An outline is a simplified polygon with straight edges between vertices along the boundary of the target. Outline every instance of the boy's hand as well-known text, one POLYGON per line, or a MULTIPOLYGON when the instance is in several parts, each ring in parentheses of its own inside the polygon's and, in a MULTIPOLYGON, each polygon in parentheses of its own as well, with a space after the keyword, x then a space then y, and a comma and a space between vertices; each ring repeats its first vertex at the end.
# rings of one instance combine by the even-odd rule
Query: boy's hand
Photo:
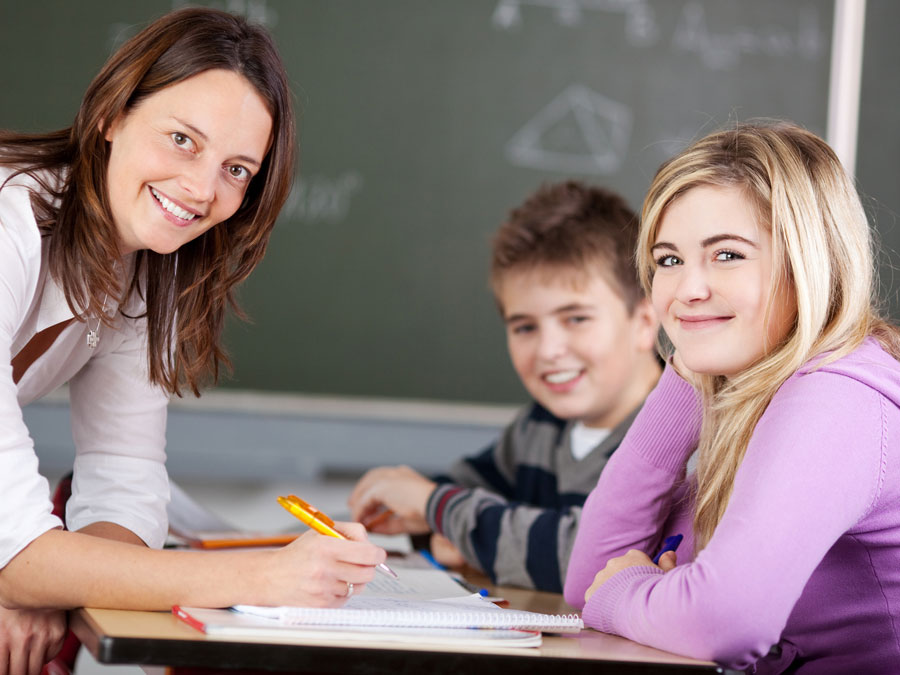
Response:
POLYGON ((363 523, 372 531, 383 534, 396 534, 401 533, 420 534, 429 532, 429 528, 425 518, 425 510, 428 498, 436 487, 435 483, 407 466, 383 467, 370 470, 358 482, 348 500, 352 518, 363 523), (391 512, 385 516, 386 509, 391 512))
POLYGON ((438 563, 450 568, 460 568, 466 566, 467 562, 457 547, 447 538, 437 533, 433 533, 430 539, 429 547, 432 555, 438 563))
POLYGON ((668 551, 662 555, 658 566, 653 563, 650 557, 643 552, 633 549, 625 554, 609 560, 604 568, 597 573, 594 581, 585 593, 585 602, 608 580, 615 574, 627 568, 635 566, 646 566, 658 568, 665 572, 671 571, 677 565, 677 557, 675 551, 668 551))

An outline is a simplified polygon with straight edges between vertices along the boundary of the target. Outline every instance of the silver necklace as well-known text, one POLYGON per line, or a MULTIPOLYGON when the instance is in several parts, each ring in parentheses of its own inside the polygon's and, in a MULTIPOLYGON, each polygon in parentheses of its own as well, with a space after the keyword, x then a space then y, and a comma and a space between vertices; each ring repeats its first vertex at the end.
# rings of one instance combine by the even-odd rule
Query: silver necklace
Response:
MULTIPOLYGON (((96 348, 99 344, 99 332, 102 321, 102 319, 98 317, 96 327, 88 332, 86 339, 87 345, 92 350, 96 348)), ((104 299, 102 313, 105 314, 108 297, 108 292, 104 299)))

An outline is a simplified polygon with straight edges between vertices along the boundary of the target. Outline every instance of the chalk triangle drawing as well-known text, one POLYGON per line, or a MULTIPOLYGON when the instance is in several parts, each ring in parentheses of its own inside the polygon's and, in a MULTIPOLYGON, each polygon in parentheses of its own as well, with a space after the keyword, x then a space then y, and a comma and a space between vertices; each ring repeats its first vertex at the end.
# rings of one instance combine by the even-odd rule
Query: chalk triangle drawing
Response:
POLYGON ((505 147, 507 159, 517 166, 568 173, 611 174, 617 172, 624 161, 630 140, 632 124, 632 113, 629 107, 606 97, 581 84, 571 84, 510 138, 505 147))

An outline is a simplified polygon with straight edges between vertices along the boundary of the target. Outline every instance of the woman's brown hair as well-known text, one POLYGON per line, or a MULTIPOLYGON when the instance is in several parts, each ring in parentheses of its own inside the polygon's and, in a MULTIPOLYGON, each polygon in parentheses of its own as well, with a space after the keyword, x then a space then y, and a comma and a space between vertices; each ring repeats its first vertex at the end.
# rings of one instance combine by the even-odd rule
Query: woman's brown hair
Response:
POLYGON ((147 303, 149 380, 178 396, 185 384, 196 396, 205 379, 217 380, 220 366, 230 364, 220 342, 227 305, 242 317, 234 297, 234 289, 261 261, 277 216, 291 188, 296 151, 293 107, 284 67, 270 34, 264 29, 232 14, 207 8, 185 8, 161 17, 120 47, 90 84, 72 127, 43 135, 0 132, 0 162, 35 176, 46 195, 34 195, 36 211, 43 234, 49 237, 49 267, 77 317, 103 317, 106 297, 124 300, 132 293, 142 293, 147 303), (234 215, 168 255, 138 250, 131 279, 123 285, 115 263, 121 259, 107 192, 108 143, 103 133, 116 119, 159 90, 211 69, 231 70, 247 79, 266 103, 273 121, 271 146, 261 168, 248 187, 243 202, 234 215))

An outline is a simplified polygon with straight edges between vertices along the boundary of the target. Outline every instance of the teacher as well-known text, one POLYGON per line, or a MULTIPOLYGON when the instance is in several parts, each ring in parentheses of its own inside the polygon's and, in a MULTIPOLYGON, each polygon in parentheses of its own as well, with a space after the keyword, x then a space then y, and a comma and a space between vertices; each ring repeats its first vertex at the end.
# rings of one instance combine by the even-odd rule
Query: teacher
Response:
POLYGON ((182 9, 160 18, 122 46, 92 80, 72 127, 49 134, 0 133, 0 673, 36 673, 58 651, 65 629, 65 609, 82 606, 134 609, 168 609, 172 605, 227 606, 235 603, 334 606, 344 602, 349 586, 368 583, 386 553, 366 540, 361 525, 341 524, 350 542, 309 532, 284 549, 219 553, 159 551, 167 531, 168 482, 164 464, 166 409, 169 396, 187 390, 195 394, 228 363, 220 341, 227 305, 234 305, 233 291, 263 258, 271 230, 292 183, 296 143, 290 93, 281 59, 268 32, 240 18, 211 9, 182 9), (38 461, 20 407, 69 382, 72 432, 76 448, 72 494, 66 509, 67 531, 51 511, 48 482, 38 473, 38 461))

